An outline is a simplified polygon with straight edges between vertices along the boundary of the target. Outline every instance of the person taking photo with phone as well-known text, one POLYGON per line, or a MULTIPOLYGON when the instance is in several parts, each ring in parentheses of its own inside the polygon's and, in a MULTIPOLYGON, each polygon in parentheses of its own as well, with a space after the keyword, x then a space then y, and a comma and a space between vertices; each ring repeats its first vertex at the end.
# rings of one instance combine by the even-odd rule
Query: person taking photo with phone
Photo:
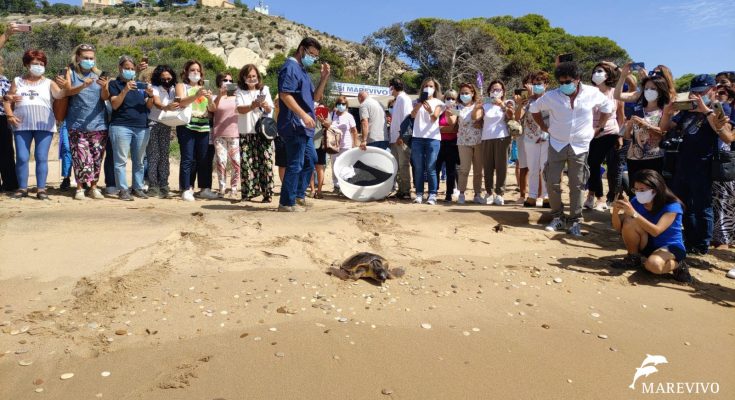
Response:
MULTIPOLYGON (((731 142, 733 120, 723 124, 720 120, 725 120, 713 110, 713 100, 716 95, 716 83, 713 76, 702 74, 694 77, 690 83, 689 98, 697 107, 690 111, 682 111, 675 115, 675 103, 669 103, 664 108, 660 128, 663 132, 678 129, 682 131, 683 140, 680 146, 672 187, 673 191, 682 201, 685 207, 684 220, 684 235, 687 251, 693 254, 707 254, 712 239, 714 224, 712 182, 711 167, 714 150, 731 142)), ((721 104, 723 111, 722 115, 729 117, 732 113, 728 104, 721 104)))
POLYGON ((423 204, 423 196, 424 184, 427 178, 429 192, 427 204, 436 205, 438 186, 438 177, 436 169, 436 162, 440 147, 440 138, 441 140, 439 121, 440 115, 443 110, 443 102, 437 98, 442 96, 441 86, 437 80, 431 77, 425 79, 420 86, 421 93, 410 114, 414 119, 411 147, 411 154, 414 171, 414 182, 416 193, 414 203, 423 204))
POLYGON ((632 178, 632 185, 635 196, 629 201, 621 196, 613 203, 611 221, 614 229, 621 234, 628 253, 622 261, 614 262, 612 267, 622 269, 635 269, 642 266, 651 273, 658 275, 672 273, 676 281, 691 283, 692 279, 685 262, 686 253, 682 231, 683 204, 666 185, 663 176, 656 171, 645 169, 637 172, 632 178))
POLYGON ((148 163, 148 178, 149 186, 147 195, 166 199, 169 195, 170 189, 168 180, 170 173, 169 150, 172 137, 172 127, 159 121, 161 114, 167 111, 180 111, 179 103, 175 101, 175 87, 179 81, 173 68, 167 65, 158 65, 153 71, 151 76, 152 94, 147 100, 150 105, 149 121, 150 136, 146 152, 148 163))
MULTIPOLYGON (((543 208, 550 208, 546 183, 542 176, 542 172, 548 158, 549 136, 547 132, 541 130, 529 111, 530 106, 545 93, 549 82, 549 74, 543 71, 538 71, 528 75, 523 82, 529 96, 518 100, 516 111, 516 120, 520 121, 523 127, 523 134, 520 140, 524 140, 523 151, 525 152, 528 169, 529 189, 529 196, 524 202, 524 207, 536 207, 538 198, 543 198, 543 208)), ((548 126, 549 113, 544 111, 542 118, 548 126)))

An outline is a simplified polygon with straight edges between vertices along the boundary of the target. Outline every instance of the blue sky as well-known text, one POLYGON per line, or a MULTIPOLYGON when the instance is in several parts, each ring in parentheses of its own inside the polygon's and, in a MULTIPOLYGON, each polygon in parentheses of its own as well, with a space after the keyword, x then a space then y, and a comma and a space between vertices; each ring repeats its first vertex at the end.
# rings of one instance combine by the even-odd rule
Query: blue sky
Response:
MULTIPOLYGON (((573 35, 607 36, 626 49, 635 61, 643 61, 648 66, 663 64, 671 68, 676 77, 686 73, 713 73, 725 70, 735 70, 735 0, 667 0, 655 2, 635 0, 593 1, 569 0, 563 1, 513 0, 462 0, 457 2, 430 0, 363 0, 359 1, 309 0, 266 0, 272 13, 349 40, 358 41, 381 27, 422 17, 436 17, 456 20, 465 18, 504 15, 520 16, 531 13, 541 14, 547 18, 553 27, 560 27, 573 35)), ((243 2, 252 8, 258 1, 244 0, 243 2)), ((65 1, 76 5, 80 2, 65 1)))

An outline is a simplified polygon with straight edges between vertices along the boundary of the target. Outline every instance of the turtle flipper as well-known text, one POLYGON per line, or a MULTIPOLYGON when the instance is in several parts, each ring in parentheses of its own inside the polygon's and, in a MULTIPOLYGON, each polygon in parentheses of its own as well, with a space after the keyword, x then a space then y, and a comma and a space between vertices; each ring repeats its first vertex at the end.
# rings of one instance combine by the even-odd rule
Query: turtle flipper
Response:
POLYGON ((342 269, 333 267, 330 267, 327 271, 327 273, 343 280, 347 280, 351 278, 350 274, 346 271, 342 269))
POLYGON ((389 277, 390 279, 403 277, 405 274, 405 270, 401 268, 394 268, 389 271, 389 277))

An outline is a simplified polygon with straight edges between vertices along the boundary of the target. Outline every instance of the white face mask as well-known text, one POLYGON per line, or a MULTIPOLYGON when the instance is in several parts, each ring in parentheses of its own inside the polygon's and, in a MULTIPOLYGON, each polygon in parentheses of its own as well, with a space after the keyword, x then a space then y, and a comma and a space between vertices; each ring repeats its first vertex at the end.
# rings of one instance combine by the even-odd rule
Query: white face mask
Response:
POLYGON ((190 82, 195 84, 198 83, 201 78, 201 76, 199 73, 193 72, 194 73, 189 73, 188 78, 190 82))
POLYGON ((653 102, 657 100, 658 98, 658 91, 655 89, 645 89, 644 92, 645 99, 649 102, 653 102))
POLYGON ((29 67, 29 71, 33 76, 38 77, 42 76, 45 72, 45 67, 42 65, 34 64, 29 67))
POLYGON ((258 79, 256 78, 254 79, 247 79, 246 82, 247 84, 252 85, 254 86, 258 84, 258 79))
POLYGON ((607 78, 607 74, 604 72, 595 72, 592 76, 592 81, 597 85, 598 85, 604 82, 607 78))
POLYGON ((655 195, 653 190, 651 189, 644 191, 636 192, 635 197, 637 201, 641 204, 645 204, 649 203, 654 200, 655 195))
POLYGON ((502 90, 494 90, 490 92, 490 97, 494 99, 500 98, 502 95, 502 90))
POLYGON ((432 87, 425 87, 423 90, 424 93, 427 93, 428 96, 433 96, 435 89, 432 87))

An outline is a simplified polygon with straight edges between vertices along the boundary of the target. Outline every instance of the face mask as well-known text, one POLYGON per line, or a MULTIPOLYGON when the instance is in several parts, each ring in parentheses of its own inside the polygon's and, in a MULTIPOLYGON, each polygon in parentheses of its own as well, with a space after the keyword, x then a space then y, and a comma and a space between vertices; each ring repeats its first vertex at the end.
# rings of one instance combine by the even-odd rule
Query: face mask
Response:
POLYGON ((254 86, 258 84, 258 80, 256 79, 249 79, 245 82, 250 85, 254 85, 254 86))
POLYGON ((636 192, 635 197, 637 201, 641 204, 646 204, 652 202, 655 196, 654 193, 652 189, 640 192, 636 192))
POLYGON ((572 95, 576 90, 576 84, 575 82, 571 82, 571 83, 560 85, 559 88, 562 93, 568 96, 572 95))
POLYGON ((545 90, 545 89, 544 85, 533 85, 533 93, 536 94, 542 94, 545 90))
POLYGON ((607 78, 607 74, 604 72, 595 72, 592 76, 592 81, 597 85, 598 85, 604 82, 607 78))
POLYGON ((706 95, 702 96, 702 101, 703 101, 705 105, 710 105, 711 101, 709 95, 706 95))
POLYGON ((657 90, 653 89, 645 89, 644 92, 645 99, 649 102, 653 102, 657 100, 658 98, 658 94, 657 90))
POLYGON ((316 59, 317 58, 313 56, 305 51, 303 56, 302 59, 302 63, 304 67, 310 67, 315 63, 316 59))
POLYGON ((38 77, 43 75, 45 71, 45 67, 42 65, 34 65, 36 64, 29 66, 29 72, 34 76, 38 77))
POLYGON ((123 69, 122 73, 122 77, 126 80, 130 80, 134 79, 136 74, 135 70, 129 69, 123 69))
POLYGON ((469 103, 472 99, 472 95, 470 94, 461 94, 460 96, 460 100, 464 103, 469 103))
POLYGON ((336 110, 340 112, 344 112, 346 110, 346 106, 341 104, 336 106, 336 110))
POLYGON ((450 108, 454 106, 455 105, 455 101, 453 100, 449 100, 445 102, 445 106, 446 108, 450 108))
POLYGON ((432 87, 427 87, 423 89, 423 92, 428 94, 427 95, 430 97, 434 95, 435 89, 432 87))
POLYGON ((190 73, 188 76, 188 78, 190 82, 195 84, 199 82, 201 78, 201 75, 198 73, 190 73))
POLYGON ((170 80, 168 81, 163 81, 161 82, 161 86, 165 88, 170 88, 172 85, 172 81, 170 80))
POLYGON ((388 109, 388 113, 392 114, 393 112, 393 108, 391 107, 389 108, 388 109))
POLYGON ((501 97, 502 95, 502 91, 498 90, 494 90, 490 92, 490 97, 494 99, 497 99, 501 97))
POLYGON ((82 69, 87 70, 94 68, 95 64, 95 60, 88 60, 87 59, 80 61, 80 63, 79 64, 82 69))

